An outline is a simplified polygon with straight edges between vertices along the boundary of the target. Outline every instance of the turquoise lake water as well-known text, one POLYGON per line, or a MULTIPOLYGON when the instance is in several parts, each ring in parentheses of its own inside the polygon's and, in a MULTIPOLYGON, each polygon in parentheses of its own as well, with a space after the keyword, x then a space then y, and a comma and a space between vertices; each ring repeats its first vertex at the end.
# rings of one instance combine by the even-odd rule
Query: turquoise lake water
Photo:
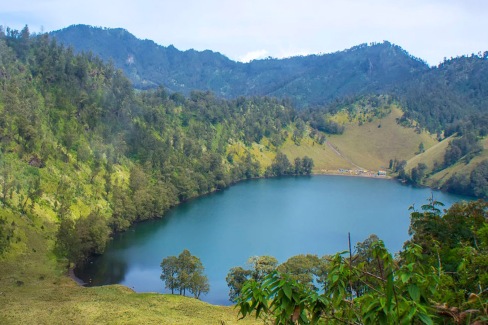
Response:
POLYGON ((383 240, 391 252, 398 252, 408 238, 409 216, 408 208, 413 204, 419 208, 433 194, 435 199, 444 203, 446 208, 453 203, 467 198, 428 189, 403 185, 393 180, 337 176, 311 176, 252 180, 239 183, 225 190, 187 202, 173 209, 161 219, 145 222, 134 226, 124 233, 118 235, 111 241, 103 255, 93 260, 85 270, 77 272, 78 276, 93 285, 120 283, 140 292, 165 292, 163 283, 160 279, 160 263, 165 256, 177 255, 185 248, 201 259, 210 282, 210 293, 200 299, 216 304, 229 305, 228 290, 225 279, 230 267, 246 265, 247 258, 257 255, 272 255, 282 262, 294 255, 309 253, 321 256, 347 250, 349 231, 353 245, 364 240, 371 234, 375 234, 383 240))

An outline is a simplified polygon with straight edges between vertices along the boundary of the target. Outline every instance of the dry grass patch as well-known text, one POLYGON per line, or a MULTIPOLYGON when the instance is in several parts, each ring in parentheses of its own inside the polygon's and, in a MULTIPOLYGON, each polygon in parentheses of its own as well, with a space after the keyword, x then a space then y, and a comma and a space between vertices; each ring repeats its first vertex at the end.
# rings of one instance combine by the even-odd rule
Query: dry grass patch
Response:
POLYGON ((438 142, 433 136, 426 132, 417 133, 413 128, 408 128, 401 126, 397 123, 396 119, 401 117, 404 113, 398 108, 393 106, 390 114, 383 118, 374 120, 360 125, 354 122, 345 123, 345 130, 343 134, 330 136, 328 140, 346 157, 357 165, 370 170, 387 169, 390 159, 407 160, 413 157, 417 152, 421 142, 427 150, 438 142))
POLYGON ((280 150, 286 154, 292 164, 294 159, 298 157, 302 158, 305 156, 312 158, 314 162, 314 172, 319 173, 324 173, 334 171, 336 171, 341 168, 350 169, 355 168, 352 164, 335 152, 326 144, 321 145, 309 137, 305 137, 300 141, 300 145, 296 145, 289 137, 280 150))

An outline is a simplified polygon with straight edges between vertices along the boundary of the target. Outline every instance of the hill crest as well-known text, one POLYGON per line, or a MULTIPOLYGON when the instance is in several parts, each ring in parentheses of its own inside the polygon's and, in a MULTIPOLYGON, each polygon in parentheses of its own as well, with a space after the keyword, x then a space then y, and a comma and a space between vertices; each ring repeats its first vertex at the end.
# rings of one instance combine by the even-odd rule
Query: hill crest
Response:
POLYGON ((291 99, 297 107, 319 106, 341 97, 381 92, 391 89, 395 85, 411 79, 415 74, 430 69, 425 62, 412 56, 402 48, 388 42, 358 45, 349 49, 328 54, 298 56, 282 59, 270 58, 243 63, 234 61, 219 53, 208 50, 202 51, 191 50, 181 51, 170 45, 166 47, 149 40, 140 40, 123 28, 105 28, 82 25, 73 25, 50 34, 61 43, 73 47, 77 52, 91 51, 106 61, 112 60, 116 66, 124 71, 137 89, 153 88, 161 85, 171 91, 187 94, 193 90, 211 91, 224 98, 233 98, 241 96, 272 96, 291 99))

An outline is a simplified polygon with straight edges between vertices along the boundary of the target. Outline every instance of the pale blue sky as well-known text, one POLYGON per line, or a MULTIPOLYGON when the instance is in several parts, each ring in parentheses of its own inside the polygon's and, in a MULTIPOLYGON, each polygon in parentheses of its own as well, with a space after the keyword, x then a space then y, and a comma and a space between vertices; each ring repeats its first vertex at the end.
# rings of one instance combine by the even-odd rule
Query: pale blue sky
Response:
POLYGON ((254 58, 273 57, 286 57, 294 55, 335 52, 363 43, 389 41, 402 47, 413 55, 421 58, 435 66, 445 58, 488 50, 488 1, 482 0, 310 0, 241 0, 237 1, 211 0, 116 0, 16 0, 1 2, 0 7, 0 25, 21 29, 26 23, 33 32, 57 30, 73 24, 86 24, 105 27, 122 27, 140 38, 147 38, 165 46, 172 44, 180 50, 190 49, 203 50, 208 49, 219 52, 234 60, 247 61, 254 58))

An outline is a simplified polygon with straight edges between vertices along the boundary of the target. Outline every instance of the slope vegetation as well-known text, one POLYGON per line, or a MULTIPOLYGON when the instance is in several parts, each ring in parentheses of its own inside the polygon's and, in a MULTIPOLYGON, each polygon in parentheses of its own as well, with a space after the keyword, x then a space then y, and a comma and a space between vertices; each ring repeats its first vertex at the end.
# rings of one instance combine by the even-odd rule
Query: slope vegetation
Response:
POLYGON ((389 166, 390 159, 407 160, 414 156, 422 142, 427 149, 438 142, 428 133, 424 131, 417 133, 414 128, 409 128, 398 125, 397 121, 404 113, 396 106, 392 106, 389 114, 382 118, 374 119, 361 125, 354 121, 346 123, 343 135, 334 135, 329 138, 329 142, 343 155, 359 166, 371 170, 386 170, 389 166))

